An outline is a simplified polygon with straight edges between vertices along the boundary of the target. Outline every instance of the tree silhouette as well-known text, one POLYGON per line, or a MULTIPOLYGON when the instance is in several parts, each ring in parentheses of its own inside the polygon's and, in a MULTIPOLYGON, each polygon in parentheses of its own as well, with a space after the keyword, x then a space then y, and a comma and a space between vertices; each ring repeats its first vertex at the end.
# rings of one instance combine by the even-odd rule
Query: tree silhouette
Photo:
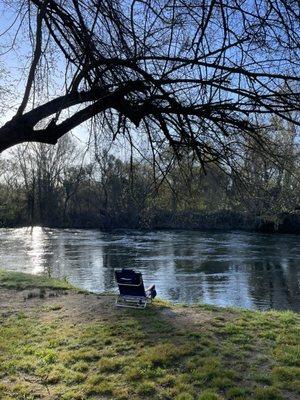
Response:
POLYGON ((167 143, 178 158, 183 151, 193 152, 204 166, 207 162, 228 163, 242 156, 244 143, 252 142, 269 153, 268 143, 256 126, 263 124, 266 115, 272 114, 299 126, 297 115, 299 108, 299 81, 300 6, 298 0, 125 0, 24 0, 13 3, 18 5, 17 16, 13 25, 4 33, 14 52, 14 42, 22 27, 24 36, 32 45, 31 64, 27 67, 23 94, 13 117, 0 128, 0 152, 21 142, 38 142, 55 144, 59 138, 84 122, 90 120, 98 121, 99 129, 111 133, 112 140, 118 135, 126 135, 134 146, 136 135, 148 138, 154 155, 167 143), (55 67, 65 74, 51 91, 44 83, 53 73, 48 58, 56 60, 55 67), (43 88, 41 97, 37 95, 38 81, 43 88))

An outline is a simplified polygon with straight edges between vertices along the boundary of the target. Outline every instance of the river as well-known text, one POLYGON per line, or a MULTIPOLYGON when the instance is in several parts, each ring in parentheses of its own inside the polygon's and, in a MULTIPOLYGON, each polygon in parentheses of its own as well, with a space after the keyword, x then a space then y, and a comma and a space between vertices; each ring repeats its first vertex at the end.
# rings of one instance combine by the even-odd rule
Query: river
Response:
POLYGON ((186 303, 191 304, 204 303, 222 306, 231 306, 262 310, 275 309, 300 311, 300 237, 295 235, 268 235, 242 232, 220 233, 189 231, 160 231, 153 232, 131 231, 107 233, 95 230, 57 229, 44 229, 40 227, 32 228, 0 229, 0 268, 37 274, 47 274, 53 277, 66 278, 76 286, 98 293, 117 291, 114 276, 114 269, 125 267, 133 268, 143 273, 145 285, 155 283, 159 297, 177 303, 186 303))

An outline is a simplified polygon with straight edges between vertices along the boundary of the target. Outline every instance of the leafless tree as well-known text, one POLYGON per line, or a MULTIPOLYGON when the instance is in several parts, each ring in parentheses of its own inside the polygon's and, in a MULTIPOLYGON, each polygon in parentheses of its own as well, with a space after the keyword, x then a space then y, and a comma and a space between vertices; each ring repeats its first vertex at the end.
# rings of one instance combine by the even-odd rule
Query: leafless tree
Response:
POLYGON ((32 54, 29 66, 25 69, 26 77, 22 95, 13 117, 0 128, 0 152, 21 142, 40 142, 54 144, 65 134, 86 121, 93 119, 114 138, 118 135, 126 135, 133 146, 137 137, 147 137, 154 156, 168 144, 177 158, 185 151, 194 152, 203 166, 209 162, 230 164, 242 156, 245 141, 249 144, 249 137, 265 151, 269 151, 267 140, 256 127, 268 114, 275 115, 294 124, 299 125, 296 115, 300 108, 299 83, 300 5, 298 0, 41 0, 2 1, 2 7, 11 7, 10 13, 17 9, 15 21, 2 34, 2 42, 6 36, 8 51, 17 51, 15 44, 21 31, 25 47, 32 43, 32 54), (53 67, 64 74, 59 78, 53 79, 53 67))
MULTIPOLYGON (((10 152, 10 156, 6 161, 6 168, 3 169, 1 177, 6 184, 6 190, 3 192, 9 192, 9 188, 12 187, 12 192, 20 187, 25 199, 25 207, 28 221, 32 224, 37 222, 44 224, 55 221, 58 217, 61 208, 64 214, 71 194, 73 193, 67 193, 65 181, 67 181, 73 166, 77 164, 78 170, 78 175, 80 175, 80 162, 84 162, 81 152, 75 146, 71 139, 65 136, 57 146, 53 147, 42 143, 33 143, 27 146, 17 147, 10 152)), ((16 204, 21 208, 22 201, 20 199, 19 203, 15 200, 16 204)), ((72 180, 77 183, 74 175, 72 180)))

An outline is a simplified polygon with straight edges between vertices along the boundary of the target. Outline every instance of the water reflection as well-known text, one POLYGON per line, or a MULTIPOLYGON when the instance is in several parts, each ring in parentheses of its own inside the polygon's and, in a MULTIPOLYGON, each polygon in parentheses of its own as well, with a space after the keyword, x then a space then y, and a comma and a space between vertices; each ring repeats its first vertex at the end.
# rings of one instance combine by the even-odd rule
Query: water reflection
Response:
POLYGON ((66 230, 34 228, 0 229, 0 252, 1 262, 0 267, 15 270, 30 272, 36 274, 43 273, 61 278, 66 277, 77 286, 96 292, 115 291, 114 268, 133 267, 143 272, 146 283, 155 283, 160 297, 176 302, 193 303, 202 302, 224 306, 230 305, 255 309, 289 309, 300 311, 300 292, 299 288, 300 270, 300 245, 298 236, 288 235, 264 235, 244 233, 161 232, 146 233, 135 231, 109 234, 93 230, 66 230))

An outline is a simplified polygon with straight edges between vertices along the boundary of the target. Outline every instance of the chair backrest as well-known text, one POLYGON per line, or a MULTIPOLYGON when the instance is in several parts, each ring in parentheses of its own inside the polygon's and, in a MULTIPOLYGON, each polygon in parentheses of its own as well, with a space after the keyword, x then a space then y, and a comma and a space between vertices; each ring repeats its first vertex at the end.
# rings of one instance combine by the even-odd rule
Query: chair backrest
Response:
POLYGON ((118 284, 119 290, 121 295, 128 296, 146 297, 145 289, 142 277, 142 274, 131 269, 123 269, 121 270, 116 270, 115 273, 116 280, 118 284))

